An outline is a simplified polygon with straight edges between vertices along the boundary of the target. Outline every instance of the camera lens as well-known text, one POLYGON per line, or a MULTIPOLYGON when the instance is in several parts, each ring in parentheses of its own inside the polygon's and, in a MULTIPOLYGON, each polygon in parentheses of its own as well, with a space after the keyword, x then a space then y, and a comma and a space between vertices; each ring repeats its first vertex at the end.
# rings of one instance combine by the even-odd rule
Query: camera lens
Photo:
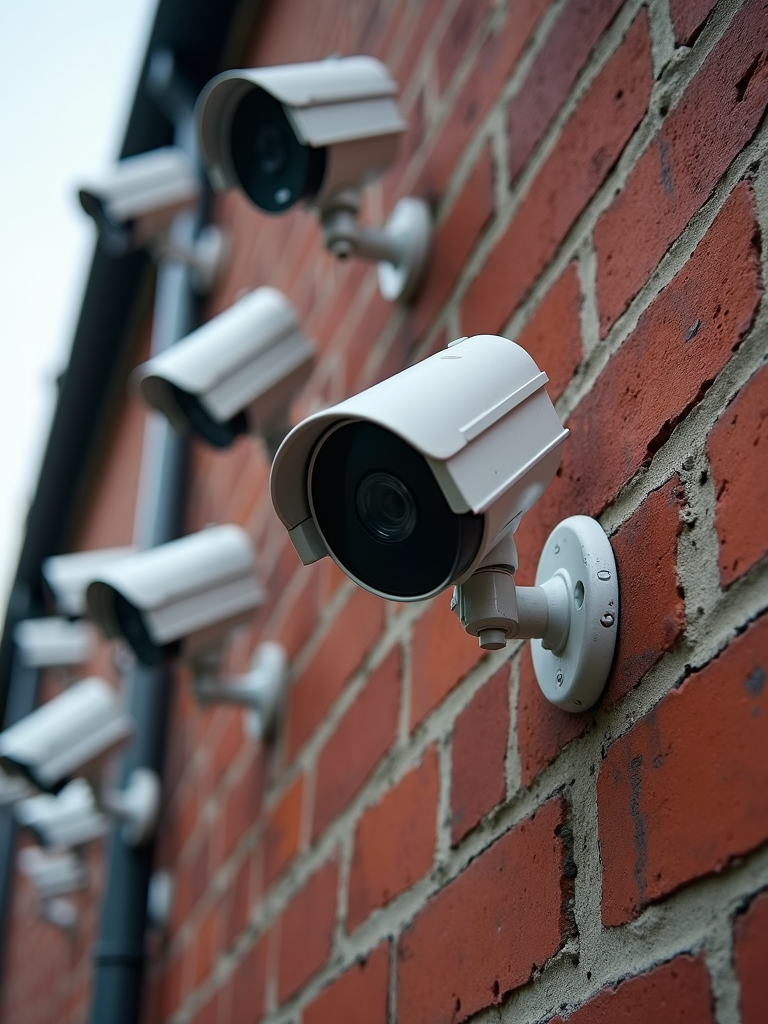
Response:
POLYGON ((319 189, 325 172, 325 148, 313 149, 299 141, 281 103, 262 89, 255 86, 245 94, 236 107, 231 124, 231 150, 234 169, 242 188, 255 205, 268 212, 281 212, 290 208, 303 198, 315 195, 319 189))
POLYGON ((350 575, 368 589, 394 599, 413 600, 433 595, 449 585, 468 567, 480 546, 484 518, 469 513, 457 515, 449 506, 427 461, 403 440, 375 424, 350 421, 332 429, 320 440, 310 469, 309 488, 314 518, 331 553, 350 575))
POLYGON ((178 641, 160 647, 152 640, 140 611, 120 593, 115 590, 114 595, 114 609, 116 618, 124 637, 136 656, 145 666, 158 667, 168 658, 173 656, 178 652, 179 646, 178 641))
POLYGON ((404 483, 391 473, 375 472, 365 477, 358 487, 356 497, 356 507, 362 523, 373 537, 386 543, 398 543, 407 539, 412 533, 416 524, 416 508, 412 495, 404 483))

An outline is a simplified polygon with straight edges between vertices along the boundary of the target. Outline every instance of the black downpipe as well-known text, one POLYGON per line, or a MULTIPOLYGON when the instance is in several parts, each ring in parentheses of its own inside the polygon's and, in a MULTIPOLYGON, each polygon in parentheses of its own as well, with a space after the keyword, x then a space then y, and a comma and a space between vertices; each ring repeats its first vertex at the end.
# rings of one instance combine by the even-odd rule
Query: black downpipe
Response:
MULTIPOLYGON (((99 941, 93 952, 94 970, 90 1024, 135 1024, 139 1020, 145 953, 146 905, 154 852, 152 844, 136 850, 125 845, 119 825, 113 828, 110 840, 99 941)), ((159 414, 151 414, 147 420, 135 533, 136 544, 142 549, 157 546, 178 536, 181 520, 185 462, 185 445, 159 414)), ((137 663, 128 674, 129 707, 136 723, 135 737, 120 766, 123 785, 134 767, 147 766, 162 774, 172 670, 168 667, 150 668, 137 663)), ((196 304, 187 267, 167 263, 159 268, 153 320, 152 353, 156 354, 186 335, 195 325, 196 304)), ((173 226, 174 242, 190 244, 199 227, 202 215, 179 214, 173 226)), ((190 109, 177 123, 176 144, 194 149, 190 109)))

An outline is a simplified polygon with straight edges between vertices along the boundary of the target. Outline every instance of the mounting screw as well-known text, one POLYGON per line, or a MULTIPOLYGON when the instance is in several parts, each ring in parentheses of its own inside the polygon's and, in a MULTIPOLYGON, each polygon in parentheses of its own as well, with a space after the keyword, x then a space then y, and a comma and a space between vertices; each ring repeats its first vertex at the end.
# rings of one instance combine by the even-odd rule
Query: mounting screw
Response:
POLYGON ((601 617, 600 621, 603 626, 607 628, 613 625, 615 620, 613 613, 605 612, 601 617))

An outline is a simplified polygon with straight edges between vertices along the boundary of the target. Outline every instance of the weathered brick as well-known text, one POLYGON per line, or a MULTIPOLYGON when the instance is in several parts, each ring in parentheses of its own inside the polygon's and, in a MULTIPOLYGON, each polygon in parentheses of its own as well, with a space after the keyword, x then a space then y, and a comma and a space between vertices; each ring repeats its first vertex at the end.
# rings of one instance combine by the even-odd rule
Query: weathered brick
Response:
POLYGON ((325 962, 331 950, 332 936, 336 913, 338 877, 338 866, 336 860, 332 860, 317 870, 290 902, 281 916, 278 959, 277 995, 281 1003, 298 991, 325 962))
POLYGON ((365 687, 343 717, 319 755, 316 772, 314 817, 312 831, 315 837, 342 810, 357 792, 395 740, 400 706, 401 676, 401 650, 397 646, 372 675, 365 687))
POLYGON ((458 620, 450 608, 450 599, 448 593, 439 596, 415 624, 412 643, 411 690, 411 729, 419 724, 442 700, 482 657, 484 653, 473 638, 463 631, 458 620))
POLYGON ((260 813, 263 787, 263 761, 260 748, 235 780, 226 796, 223 813, 223 830, 219 852, 221 860, 227 858, 245 832, 254 825, 260 813))
POLYGON ((523 84, 510 103, 508 118, 510 177, 516 178, 540 141, 571 89, 591 52, 621 5, 620 0, 569 0, 561 11, 536 58, 523 84))
POLYGON ((264 885, 269 886, 281 874, 298 852, 300 839, 304 794, 304 776, 300 775, 289 787, 269 814, 266 825, 264 840, 264 885))
POLYGON ((457 843, 491 810, 504 799, 506 791, 505 767, 509 728, 509 669, 506 665, 496 673, 478 692, 457 718, 454 727, 452 751, 451 799, 452 823, 452 842, 457 843))
POLYGON ((293 684, 288 697, 287 752, 291 759, 323 718, 380 634, 384 619, 384 604, 382 600, 357 587, 339 613, 310 663, 293 684))
POLYGON ((368 957, 355 965, 333 981, 319 996, 304 1009, 302 1018, 303 1024, 360 1024, 362 1015, 366 1024, 388 1024, 389 943, 383 943, 371 952, 368 957))
POLYGON ((420 879, 432 866, 436 841, 437 809, 439 786, 437 756, 434 746, 425 751, 421 765, 409 772, 376 804, 363 814, 355 830, 354 849, 349 881, 348 926, 350 932, 374 910, 385 905, 420 879))
POLYGON ((650 45, 646 12, 641 11, 618 49, 598 75, 566 125, 555 147, 536 176, 515 216, 466 294, 461 311, 463 330, 468 334, 498 332, 551 259, 583 210, 607 176, 646 111, 652 85, 650 45))
POLYGON ((259 895, 258 888, 253 882, 253 864, 255 855, 248 854, 239 866, 231 883, 223 898, 221 907, 222 915, 222 943, 225 948, 230 947, 244 929, 249 917, 253 902, 259 895))
POLYGON ((437 48, 436 61, 439 89, 442 94, 472 42, 479 26, 494 6, 494 0, 460 0, 437 48))
POLYGON ((742 389, 716 422, 708 438, 707 449, 716 491, 716 527, 720 546, 719 559, 721 584, 727 587, 751 569, 768 552, 768 478, 764 472, 756 471, 757 467, 765 465, 768 458, 768 367, 762 367, 742 389))
POLYGON ((459 1024, 484 1007, 500 1003, 506 994, 529 981, 532 973, 560 949, 569 932, 567 904, 572 888, 567 851, 560 835, 567 816, 564 801, 555 798, 494 843, 430 901, 401 936, 398 949, 398 1017, 409 1024, 459 1024))
POLYGON ((566 744, 582 735, 592 723, 593 717, 590 713, 574 714, 561 710, 546 700, 541 691, 535 676, 530 650, 530 644, 526 644, 521 653, 517 716, 518 747, 521 765, 521 781, 524 786, 529 786, 542 769, 553 762, 566 744))
MULTIPOLYGON (((614 987, 609 987, 567 1017, 569 1024, 614 1024, 619 1021, 623 1024, 656 1024, 714 1024, 709 976, 703 958, 680 955, 670 962, 644 974, 624 980, 614 987)), ((557 1016, 551 1024, 563 1024, 563 1019, 557 1016)))
POLYGON ((736 918, 734 926, 734 961, 740 985, 740 1007, 742 1024, 763 1024, 768 1004, 768 974, 766 970, 766 950, 768 946, 768 894, 764 891, 752 900, 748 908, 736 918))
POLYGON ((498 97, 500 89, 513 70, 547 4, 547 0, 519 0, 509 6, 505 21, 499 31, 488 36, 481 47, 473 68, 459 92, 449 117, 438 135, 420 178, 418 191, 438 197, 443 193, 467 144, 498 97))
POLYGON ((764 757, 768 738, 768 691, 765 687, 768 645, 768 616, 761 617, 704 668, 692 674, 678 690, 672 691, 609 749, 598 778, 599 837, 603 867, 603 920, 606 925, 620 925, 693 879, 722 870, 733 857, 746 853, 768 839, 768 763, 764 757))
POLYGON ((486 147, 448 215, 436 230, 433 253, 425 282, 413 311, 411 325, 412 335, 417 339, 422 335, 448 297, 477 241, 490 220, 494 210, 494 198, 492 156, 490 147, 486 147))
POLYGON ((679 477, 675 477, 647 497, 636 511, 621 527, 611 541, 617 565, 620 587, 620 606, 619 629, 615 656, 605 695, 607 705, 616 702, 634 687, 651 667, 678 641, 686 626, 685 605, 677 572, 677 540, 682 529, 679 477), (649 593, 653 594, 653 601, 648 600, 649 593))
POLYGON ((633 334, 625 341, 567 423, 571 431, 562 465, 563 484, 575 500, 580 495, 582 510, 598 514, 668 439, 673 429, 701 399, 749 330, 762 294, 759 253, 754 216, 754 195, 748 183, 739 184, 687 263, 642 316, 633 334))
POLYGON ((716 4, 717 0, 670 0, 670 12, 672 17, 675 33, 675 39, 678 44, 690 45, 698 34, 709 14, 716 4))
POLYGON ((666 250, 705 201, 728 165, 753 135, 762 118, 768 99, 768 56, 763 43, 768 7, 766 0, 749 0, 733 22, 653 141, 636 164, 624 188, 598 222, 593 235, 598 258, 597 287, 601 329, 604 336, 648 278, 666 250))
POLYGON ((231 983, 231 1002, 229 1024, 257 1024, 263 1014, 265 995, 267 964, 268 936, 264 934, 244 955, 237 965, 233 973, 231 983))
POLYGON ((582 350, 580 315, 581 292, 576 265, 571 263, 547 293, 531 319, 517 337, 515 341, 529 352, 539 367, 547 373, 549 380, 547 391, 553 401, 557 401, 574 374, 581 360, 582 350))

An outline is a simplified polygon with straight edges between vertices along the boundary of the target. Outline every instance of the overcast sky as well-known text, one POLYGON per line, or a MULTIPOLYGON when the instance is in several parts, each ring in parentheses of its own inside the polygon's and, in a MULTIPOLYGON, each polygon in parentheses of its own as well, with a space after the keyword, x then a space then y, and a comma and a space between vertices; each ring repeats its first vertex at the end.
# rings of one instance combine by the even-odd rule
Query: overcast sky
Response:
POLYGON ((55 379, 65 367, 95 241, 95 231, 76 200, 77 183, 107 166, 118 154, 152 22, 157 0, 0 0, 0 622, 4 616, 8 593, 15 572, 26 512, 32 498, 55 401, 55 379))

